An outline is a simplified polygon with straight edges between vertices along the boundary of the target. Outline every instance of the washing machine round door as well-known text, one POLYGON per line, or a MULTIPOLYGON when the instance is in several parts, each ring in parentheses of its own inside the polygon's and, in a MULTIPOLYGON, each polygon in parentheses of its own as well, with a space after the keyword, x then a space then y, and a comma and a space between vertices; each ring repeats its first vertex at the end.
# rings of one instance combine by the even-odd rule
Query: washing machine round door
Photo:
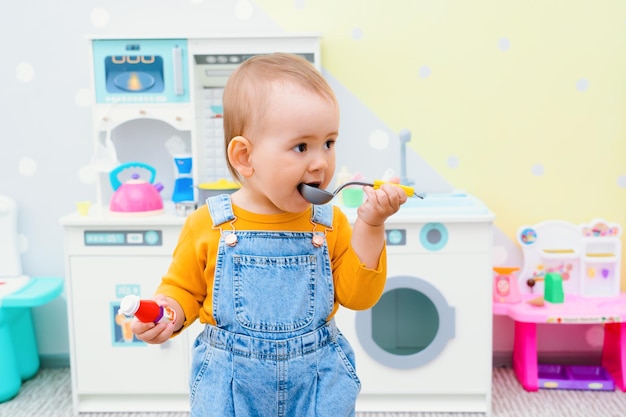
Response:
POLYGON ((439 290, 427 281, 417 277, 407 276, 397 276, 388 278, 384 292, 377 304, 370 309, 356 313, 356 332, 362 347, 373 359, 382 364, 397 369, 411 369, 425 364, 436 358, 444 349, 448 341, 455 336, 455 310, 447 302, 439 290))

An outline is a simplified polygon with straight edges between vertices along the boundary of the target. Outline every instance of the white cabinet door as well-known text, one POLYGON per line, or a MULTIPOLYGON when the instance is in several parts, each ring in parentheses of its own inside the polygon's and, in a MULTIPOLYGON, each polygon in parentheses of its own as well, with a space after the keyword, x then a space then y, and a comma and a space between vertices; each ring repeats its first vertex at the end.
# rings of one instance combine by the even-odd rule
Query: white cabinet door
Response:
POLYGON ((187 337, 177 337, 161 345, 150 345, 123 335, 124 317, 117 314, 121 294, 129 290, 139 291, 139 297, 150 298, 169 265, 171 258, 167 256, 117 256, 71 256, 70 260, 72 324, 73 328, 76 387, 81 394, 171 394, 188 392, 189 358, 189 345, 187 337))

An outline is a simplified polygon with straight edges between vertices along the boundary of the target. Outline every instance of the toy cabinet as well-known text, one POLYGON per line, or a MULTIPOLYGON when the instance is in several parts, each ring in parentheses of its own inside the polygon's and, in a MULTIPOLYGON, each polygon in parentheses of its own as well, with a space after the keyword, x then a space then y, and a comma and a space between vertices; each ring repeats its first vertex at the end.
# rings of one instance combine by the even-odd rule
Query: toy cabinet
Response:
POLYGON ((126 293, 129 286, 137 286, 142 297, 149 297, 154 288, 154 280, 168 270, 169 257, 135 256, 116 263, 111 256, 73 256, 70 260, 72 275, 72 293, 81 295, 73 301, 74 311, 78 312, 73 319, 75 334, 75 348, 76 362, 81 364, 76 369, 78 392, 108 392, 128 395, 145 393, 156 394, 187 393, 186 349, 181 340, 174 339, 161 346, 153 346, 137 341, 130 330, 130 319, 118 313, 119 305, 118 294, 126 293), (136 369, 134 365, 137 361, 151 361, 155 365, 141 369, 142 378, 140 384, 134 376, 136 369), (108 308, 93 308, 98 305, 101 307, 104 294, 109 294, 108 308), (138 273, 134 263, 142 265, 141 272, 138 273), (95 360, 98 357, 107 357, 106 361, 95 360), (112 379, 115 380, 114 388, 111 384, 112 379))
POLYGON ((67 271, 67 282, 73 403, 75 413, 90 412, 188 411, 188 384, 191 344, 198 332, 188 328, 185 333, 161 345, 150 345, 136 339, 129 328, 130 320, 118 312, 121 299, 128 294, 149 298, 168 268, 182 223, 180 218, 161 216, 138 218, 103 218, 86 225, 83 216, 75 214, 64 218, 67 271))

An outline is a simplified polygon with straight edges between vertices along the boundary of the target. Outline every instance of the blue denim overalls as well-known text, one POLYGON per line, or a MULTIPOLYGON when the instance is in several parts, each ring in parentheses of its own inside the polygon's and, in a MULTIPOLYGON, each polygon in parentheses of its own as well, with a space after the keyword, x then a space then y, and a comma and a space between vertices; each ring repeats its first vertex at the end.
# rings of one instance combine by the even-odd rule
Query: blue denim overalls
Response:
POLYGON ((354 405, 361 386, 354 368, 354 353, 344 336, 336 329, 334 321, 326 322, 334 303, 334 287, 329 255, 323 232, 315 232, 316 227, 324 230, 332 227, 332 206, 312 206, 312 232, 237 231, 229 195, 220 195, 206 200, 215 226, 222 231, 217 255, 213 292, 213 312, 217 326, 207 325, 194 344, 192 372, 190 383, 191 417, 257 416, 262 417, 334 417, 355 416, 354 405))

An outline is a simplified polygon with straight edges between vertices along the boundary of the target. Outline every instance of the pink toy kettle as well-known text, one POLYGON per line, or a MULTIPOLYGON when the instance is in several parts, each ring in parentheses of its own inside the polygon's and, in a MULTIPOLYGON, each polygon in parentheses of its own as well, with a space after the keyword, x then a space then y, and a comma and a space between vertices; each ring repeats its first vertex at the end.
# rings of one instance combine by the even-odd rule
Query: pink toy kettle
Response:
POLYGON ((163 203, 160 192, 164 187, 159 183, 153 184, 156 175, 156 171, 152 166, 139 162, 130 162, 121 165, 110 172, 109 177, 114 193, 111 199, 109 207, 111 213, 123 215, 149 215, 162 213, 163 209, 163 203), (124 169, 141 168, 150 172, 150 181, 141 180, 139 175, 136 171, 132 174, 130 179, 121 184, 119 175, 124 169))

